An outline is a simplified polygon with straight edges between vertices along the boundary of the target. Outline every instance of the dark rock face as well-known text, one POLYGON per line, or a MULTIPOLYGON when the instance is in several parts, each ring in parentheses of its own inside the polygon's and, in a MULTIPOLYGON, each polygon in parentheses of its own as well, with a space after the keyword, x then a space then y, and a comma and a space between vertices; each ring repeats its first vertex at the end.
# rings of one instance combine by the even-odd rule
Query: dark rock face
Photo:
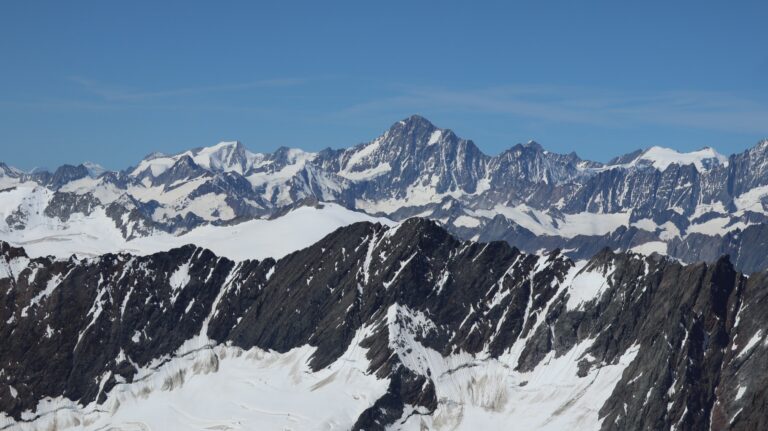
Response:
POLYGON ((668 251, 669 255, 685 261, 712 261, 725 254, 731 256, 734 262, 734 266, 745 273, 754 273, 768 268, 768 254, 762 251, 768 249, 768 224, 762 223, 733 231, 721 236, 711 236, 700 234, 692 234, 683 239, 676 238, 669 244, 668 251))
POLYGON ((83 165, 74 166, 70 165, 63 165, 54 172, 47 181, 46 185, 50 186, 55 190, 72 181, 84 178, 89 175, 88 169, 83 165))
MULTIPOLYGON (((130 361, 141 364, 178 348, 182 342, 200 331, 202 323, 234 263, 218 258, 208 251, 191 246, 147 257, 133 257, 125 255, 106 255, 93 261, 49 261, 45 259, 28 260, 20 249, 12 249, 5 247, 5 256, 29 262, 25 269, 0 281, 3 305, 0 316, 3 321, 0 331, 4 340, 8 340, 0 349, 7 384, 17 389, 19 398, 0 395, 4 411, 14 414, 34 406, 34 399, 59 395, 86 401, 98 399, 121 378, 130 382, 135 370, 130 361), (182 267, 181 281, 174 282, 173 273, 182 267), (93 382, 101 382, 106 379, 101 389, 93 382)), ((263 272, 257 269, 248 275, 255 279, 263 272)))
MULTIPOLYGON (((524 251, 532 253, 542 249, 562 249, 564 254, 571 258, 580 260, 587 259, 606 247, 615 250, 627 250, 651 241, 658 241, 657 236, 650 232, 633 227, 621 226, 614 231, 605 235, 580 235, 570 238, 564 238, 559 236, 537 235, 500 215, 494 218, 490 223, 486 224, 477 236, 477 241, 484 241, 503 240, 518 247, 524 251)), ((717 255, 712 257, 716 259, 721 255, 717 255)))
POLYGON ((45 215, 52 218, 56 218, 63 221, 67 221, 72 214, 78 213, 86 215, 90 215, 100 204, 99 200, 89 193, 84 194, 80 194, 61 192, 55 192, 44 211, 45 215))
POLYGON ((23 250, 0 243, 0 385, 15 388, 16 396, 0 390, 0 410, 18 419, 21 412, 33 408, 41 398, 62 396, 85 403, 100 399, 119 382, 132 382, 138 367, 174 352, 187 340, 199 335, 245 348, 256 347, 284 352, 308 344, 317 348, 309 364, 317 371, 339 359, 361 327, 371 328, 361 345, 368 350, 369 372, 390 380, 388 391, 358 418, 355 429, 381 429, 402 419, 407 405, 427 415, 438 407, 434 376, 404 365, 414 342, 445 356, 461 352, 499 357, 519 343, 521 354, 510 367, 522 372, 534 369, 550 356, 560 357, 580 343, 592 341, 579 363, 578 377, 585 378, 634 351, 635 355, 599 412, 603 429, 760 429, 765 427, 766 352, 768 277, 764 272, 747 277, 737 273, 728 259, 687 266, 662 258, 600 251, 580 270, 558 251, 543 255, 525 254, 503 242, 479 243, 460 241, 432 221, 412 218, 395 229, 363 222, 337 230, 313 246, 278 260, 233 262, 193 245, 149 256, 109 255, 87 260, 28 259, 23 250), (580 299, 574 279, 577 271, 598 274, 607 281, 599 292, 580 299))
POLYGON ((414 184, 434 184, 437 193, 460 190, 474 191, 477 183, 482 176, 487 159, 473 143, 459 138, 449 130, 441 131, 421 116, 412 116, 406 120, 396 123, 381 137, 372 144, 355 147, 341 154, 339 160, 340 171, 363 172, 386 163, 391 167, 390 171, 369 181, 361 191, 361 198, 375 200, 386 198, 404 198, 408 187, 414 184), (362 161, 354 164, 350 163, 353 157, 358 155, 365 147, 367 155, 362 161))

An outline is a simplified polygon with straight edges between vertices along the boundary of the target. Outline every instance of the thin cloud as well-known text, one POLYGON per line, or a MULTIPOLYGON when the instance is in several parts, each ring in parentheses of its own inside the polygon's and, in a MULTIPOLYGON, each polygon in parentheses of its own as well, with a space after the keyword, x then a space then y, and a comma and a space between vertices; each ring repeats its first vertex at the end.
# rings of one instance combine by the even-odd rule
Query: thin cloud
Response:
POLYGON ((164 98, 221 92, 225 92, 250 89, 265 88, 290 87, 304 84, 308 80, 300 78, 285 78, 258 80, 249 82, 229 84, 212 85, 149 91, 145 91, 122 88, 82 77, 70 77, 69 80, 82 86, 85 90, 98 96, 105 100, 110 101, 137 102, 152 99, 164 98))
POLYGON ((344 117, 381 112, 394 112, 401 113, 430 111, 437 112, 502 114, 553 123, 570 123, 606 127, 628 127, 650 125, 678 126, 708 130, 719 130, 732 132, 768 134, 768 105, 722 92, 702 92, 688 91, 662 92, 650 94, 620 94, 604 90, 569 87, 541 86, 503 86, 483 89, 459 90, 440 88, 412 88, 402 89, 400 94, 387 98, 370 101, 350 106, 337 112, 335 116, 344 117))
POLYGON ((0 100, 0 108, 18 109, 65 110, 86 110, 99 111, 132 109, 185 111, 216 111, 247 112, 264 114, 276 112, 276 108, 250 105, 241 106, 223 103, 190 103, 178 99, 184 96, 203 94, 220 93, 251 89, 266 88, 292 87, 304 84, 309 80, 301 78, 281 78, 260 80, 242 83, 190 87, 151 91, 142 91, 122 88, 82 77, 69 77, 68 80, 78 85, 93 97, 84 96, 67 98, 46 98, 34 100, 0 100))
POLYGON ((162 103, 145 103, 129 104, 110 101, 88 101, 73 99, 43 99, 30 101, 0 101, 0 108, 11 109, 45 110, 58 111, 70 111, 74 110, 85 111, 120 111, 131 110, 178 111, 223 112, 265 114, 274 114, 281 111, 276 108, 250 105, 246 106, 214 104, 162 103))
POLYGON ((4 101, 0 100, 0 108, 15 109, 44 110, 60 110, 64 111, 71 110, 91 110, 95 111, 110 110, 117 110, 123 108, 113 103, 109 103, 98 101, 89 101, 70 99, 41 99, 43 100, 21 101, 4 101))

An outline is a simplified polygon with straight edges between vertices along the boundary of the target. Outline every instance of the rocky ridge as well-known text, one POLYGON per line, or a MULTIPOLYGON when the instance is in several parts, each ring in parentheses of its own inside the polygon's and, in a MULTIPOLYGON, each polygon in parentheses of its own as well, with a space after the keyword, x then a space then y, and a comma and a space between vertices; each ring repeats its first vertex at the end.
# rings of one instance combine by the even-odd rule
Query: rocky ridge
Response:
POLYGON ((233 262, 194 245, 142 257, 123 254, 84 259, 28 258, 23 250, 0 242, 0 369, 1 429, 42 429, 54 424, 86 427, 125 408, 112 398, 147 380, 149 374, 192 356, 206 360, 163 377, 154 389, 145 386, 142 393, 179 390, 203 373, 215 372, 229 350, 288 352, 309 347, 308 374, 341 366, 351 349, 362 349, 365 365, 363 374, 384 382, 386 389, 355 414, 353 429, 439 429, 469 423, 478 416, 507 421, 521 413, 514 408, 532 399, 553 399, 555 404, 536 402, 538 414, 549 415, 538 426, 558 424, 606 429, 756 429, 765 427, 766 348, 766 272, 742 276, 725 256, 712 264, 683 265, 667 258, 601 250, 587 261, 575 262, 560 253, 526 254, 503 242, 478 243, 459 240, 433 221, 415 218, 393 227, 361 222, 339 229, 311 247, 277 260, 233 262))

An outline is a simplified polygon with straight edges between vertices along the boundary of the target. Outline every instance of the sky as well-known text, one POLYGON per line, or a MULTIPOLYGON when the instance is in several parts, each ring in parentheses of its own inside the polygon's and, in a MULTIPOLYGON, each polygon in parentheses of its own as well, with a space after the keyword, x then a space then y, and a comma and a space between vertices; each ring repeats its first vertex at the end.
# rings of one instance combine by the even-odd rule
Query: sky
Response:
POLYGON ((741 152, 768 135, 768 1, 528 2, 350 2, 282 2, 139 1, 7 2, 0 3, 0 161, 24 169, 92 161, 111 169, 127 168, 152 151, 173 153, 226 140, 240 140, 252 151, 269 152, 281 146, 314 150, 346 147, 372 140, 397 121, 415 113, 474 142, 487 154, 496 154, 517 143, 534 140, 553 152, 575 152, 582 157, 602 161, 636 149, 659 145, 687 151, 710 146, 725 154, 741 152))

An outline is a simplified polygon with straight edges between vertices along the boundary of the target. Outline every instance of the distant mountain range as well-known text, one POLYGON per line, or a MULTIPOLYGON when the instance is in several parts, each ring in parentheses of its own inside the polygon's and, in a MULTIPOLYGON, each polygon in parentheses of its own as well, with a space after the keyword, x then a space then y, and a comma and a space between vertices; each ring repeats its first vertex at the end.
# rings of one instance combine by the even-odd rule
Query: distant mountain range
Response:
MULTIPOLYGON (((313 153, 283 147, 270 154, 251 153, 240 142, 226 142, 173 155, 151 154, 133 167, 114 173, 92 164, 64 165, 52 172, 37 170, 29 174, 0 163, 0 237, 18 245, 81 236, 88 223, 113 225, 124 241, 164 234, 179 235, 204 225, 224 226, 261 218, 275 218, 301 206, 332 202, 350 210, 399 221, 416 215, 436 220, 460 238, 484 241, 504 240, 526 251, 561 248, 572 258, 587 258, 603 247, 666 254, 686 262, 713 261, 723 254, 730 254, 738 270, 750 272, 768 267, 768 257, 755 249, 768 240, 768 141, 762 141, 745 152, 725 157, 709 147, 686 154, 658 147, 632 152, 605 163, 583 160, 574 153, 557 155, 534 142, 516 145, 496 156, 484 155, 471 140, 460 139, 451 130, 438 128, 419 115, 398 122, 373 141, 345 149, 328 149, 313 153)), ((62 252, 87 252, 73 245, 62 252)))
POLYGON ((768 428, 768 336, 768 241, 768 140, 729 158, 707 148, 686 154, 654 146, 601 163, 547 151, 534 142, 517 145, 496 156, 485 155, 472 143, 415 115, 397 123, 375 140, 351 148, 313 153, 283 148, 271 154, 254 154, 235 141, 170 155, 154 153, 127 170, 112 172, 91 164, 25 172, 0 163, 0 431, 199 429, 392 430, 566 429, 755 430, 768 428))

